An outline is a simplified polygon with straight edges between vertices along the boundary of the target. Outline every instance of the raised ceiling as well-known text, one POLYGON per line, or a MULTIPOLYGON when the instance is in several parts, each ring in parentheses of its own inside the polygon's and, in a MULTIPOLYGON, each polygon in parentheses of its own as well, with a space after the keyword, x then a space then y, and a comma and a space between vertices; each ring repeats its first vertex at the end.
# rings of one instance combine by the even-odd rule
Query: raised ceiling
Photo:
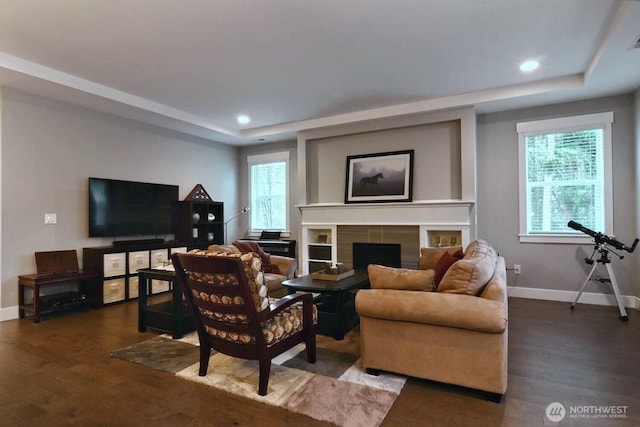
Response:
POLYGON ((640 49, 632 48, 640 37, 640 2, 623 0, 320 0, 120 0, 98 1, 76 0, 0 0, 0 84, 213 140, 238 145, 291 138, 301 130, 374 118, 471 105, 481 113, 632 92, 640 87, 640 49), (538 71, 524 75, 517 69, 520 62, 533 57, 542 63, 538 71), (247 114, 253 121, 242 126, 235 121, 238 114, 247 114))

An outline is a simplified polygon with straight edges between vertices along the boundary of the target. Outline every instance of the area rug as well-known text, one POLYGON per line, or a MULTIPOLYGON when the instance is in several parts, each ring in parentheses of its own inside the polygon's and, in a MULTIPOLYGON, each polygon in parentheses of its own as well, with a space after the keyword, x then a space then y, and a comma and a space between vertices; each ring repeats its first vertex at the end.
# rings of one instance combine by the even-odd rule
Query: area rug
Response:
POLYGON ((317 361, 314 365, 307 362, 303 343, 273 360, 267 396, 261 396, 257 394, 258 376, 258 362, 238 359, 212 351, 207 376, 198 377, 199 355, 197 336, 193 332, 180 340, 173 340, 168 336, 159 336, 114 352, 111 356, 159 370, 173 373, 182 378, 209 386, 250 399, 279 407, 342 427, 367 427, 380 425, 406 382, 405 377, 383 373, 377 376, 367 374, 362 368, 359 361, 359 331, 352 331, 340 342, 328 337, 317 336, 317 361))

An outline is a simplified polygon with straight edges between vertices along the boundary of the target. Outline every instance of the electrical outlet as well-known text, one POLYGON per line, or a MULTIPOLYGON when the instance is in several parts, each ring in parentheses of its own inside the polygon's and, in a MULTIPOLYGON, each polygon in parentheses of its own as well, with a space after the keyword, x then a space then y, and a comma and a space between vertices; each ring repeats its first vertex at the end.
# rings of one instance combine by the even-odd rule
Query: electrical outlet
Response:
POLYGON ((56 224, 57 222, 57 214, 53 213, 45 213, 44 216, 44 223, 47 224, 56 224))
POLYGON ((521 265, 517 264, 516 264, 513 266, 514 274, 519 275, 521 274, 521 265))

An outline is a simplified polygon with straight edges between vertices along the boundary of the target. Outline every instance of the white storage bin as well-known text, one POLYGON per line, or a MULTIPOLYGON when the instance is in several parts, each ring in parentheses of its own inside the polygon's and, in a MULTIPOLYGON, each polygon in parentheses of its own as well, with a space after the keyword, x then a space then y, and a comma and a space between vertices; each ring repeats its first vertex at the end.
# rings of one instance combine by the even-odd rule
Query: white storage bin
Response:
POLYGON ((170 282, 168 281, 158 280, 152 279, 151 282, 151 294, 155 294, 168 291, 170 290, 170 282))
POLYGON ((129 298, 137 298, 139 295, 139 277, 137 276, 130 276, 128 279, 129 294, 129 298))
POLYGON ((171 248, 171 254, 178 253, 187 253, 187 247, 173 247, 175 248, 171 248))
POLYGON ((167 249, 157 249, 151 251, 151 266, 154 267, 161 266, 166 262, 168 261, 168 253, 167 249))
POLYGON ((133 252, 129 252, 129 273, 132 274, 136 272, 137 270, 145 268, 149 268, 149 251, 135 251, 133 252))
POLYGON ((125 298, 125 281, 124 277, 119 279, 104 280, 103 291, 103 304, 111 303, 124 300, 125 298))
POLYGON ((126 274, 126 255, 123 251, 123 253, 109 253, 103 255, 104 277, 108 277, 122 275, 126 274))

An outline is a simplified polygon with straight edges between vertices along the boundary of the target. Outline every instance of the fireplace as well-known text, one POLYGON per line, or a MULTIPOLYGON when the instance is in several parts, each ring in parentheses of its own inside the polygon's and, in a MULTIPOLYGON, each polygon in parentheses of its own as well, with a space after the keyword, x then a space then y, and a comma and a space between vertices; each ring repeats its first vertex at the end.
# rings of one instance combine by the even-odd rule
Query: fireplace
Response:
POLYGON ((301 228, 300 263, 302 274, 308 274, 327 262, 342 263, 348 266, 354 266, 353 243, 385 243, 399 244, 401 253, 401 268, 416 269, 420 256, 420 248, 430 246, 438 238, 450 240, 452 236, 465 247, 470 241, 471 237, 475 237, 475 206, 474 202, 452 201, 420 201, 409 203, 351 204, 330 203, 300 206, 302 217, 301 228))
POLYGON ((353 268, 359 270, 366 270, 369 264, 377 264, 392 267, 401 267, 401 245, 397 243, 375 243, 353 242, 352 246, 353 260, 353 268))

